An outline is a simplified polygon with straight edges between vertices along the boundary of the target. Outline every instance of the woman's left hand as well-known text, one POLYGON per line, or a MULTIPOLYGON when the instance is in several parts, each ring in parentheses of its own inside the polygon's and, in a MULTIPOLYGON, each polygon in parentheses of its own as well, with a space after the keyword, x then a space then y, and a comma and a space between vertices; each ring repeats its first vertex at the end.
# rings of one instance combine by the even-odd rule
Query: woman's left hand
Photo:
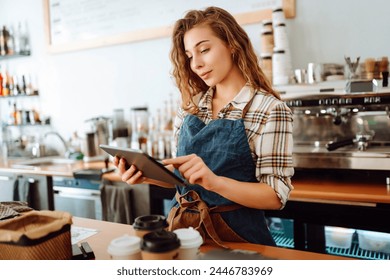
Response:
POLYGON ((215 183, 218 178, 218 176, 212 172, 200 157, 195 154, 190 154, 192 155, 181 156, 174 158, 162 160, 164 165, 173 165, 182 175, 190 184, 197 184, 202 186, 206 189, 210 190, 215 183))

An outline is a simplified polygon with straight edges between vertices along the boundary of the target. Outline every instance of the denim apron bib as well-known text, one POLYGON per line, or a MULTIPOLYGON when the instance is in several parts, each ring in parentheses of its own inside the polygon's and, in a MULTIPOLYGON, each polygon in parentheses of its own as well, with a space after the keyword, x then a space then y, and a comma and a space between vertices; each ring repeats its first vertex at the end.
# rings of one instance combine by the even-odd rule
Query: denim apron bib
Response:
MULTIPOLYGON (((173 206, 168 216, 169 230, 191 226, 200 231, 205 240, 213 242, 222 247, 226 247, 222 242, 247 242, 275 246, 275 243, 268 229, 263 210, 248 208, 235 203, 214 192, 209 191, 198 185, 191 185, 184 187, 176 186, 177 192, 173 202, 173 206)), ((213 120, 207 125, 194 115, 188 115, 184 118, 178 141, 177 157, 194 153, 201 157, 205 163, 216 175, 228 177, 239 181, 250 182, 257 182, 255 175, 255 167, 248 142, 243 119, 254 98, 245 106, 241 119, 236 120, 220 119, 213 120)), ((179 172, 175 170, 176 174, 180 176, 179 172)))

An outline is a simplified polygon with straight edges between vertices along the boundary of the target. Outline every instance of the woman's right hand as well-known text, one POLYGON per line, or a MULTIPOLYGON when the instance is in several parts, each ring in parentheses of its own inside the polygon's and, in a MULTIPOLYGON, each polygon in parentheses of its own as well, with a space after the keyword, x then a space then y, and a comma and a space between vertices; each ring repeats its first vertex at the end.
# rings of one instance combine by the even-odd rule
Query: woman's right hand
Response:
POLYGON ((139 171, 135 165, 131 165, 130 168, 126 160, 117 156, 115 156, 113 160, 114 165, 117 167, 118 172, 121 176, 121 180, 126 183, 131 185, 136 184, 140 184, 144 183, 146 179, 143 175, 141 171, 139 171))

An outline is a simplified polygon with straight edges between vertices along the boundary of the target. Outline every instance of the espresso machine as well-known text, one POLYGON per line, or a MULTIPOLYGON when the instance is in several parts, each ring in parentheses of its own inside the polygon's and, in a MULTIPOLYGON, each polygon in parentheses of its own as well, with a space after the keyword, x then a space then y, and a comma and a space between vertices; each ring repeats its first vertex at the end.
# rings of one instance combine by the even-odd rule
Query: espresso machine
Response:
POLYGON ((281 96, 293 112, 294 120, 293 134, 294 138, 293 158, 295 169, 337 169, 360 170, 375 170, 390 171, 390 90, 378 92, 346 93, 342 91, 338 92, 322 92, 298 95, 285 94, 281 96))

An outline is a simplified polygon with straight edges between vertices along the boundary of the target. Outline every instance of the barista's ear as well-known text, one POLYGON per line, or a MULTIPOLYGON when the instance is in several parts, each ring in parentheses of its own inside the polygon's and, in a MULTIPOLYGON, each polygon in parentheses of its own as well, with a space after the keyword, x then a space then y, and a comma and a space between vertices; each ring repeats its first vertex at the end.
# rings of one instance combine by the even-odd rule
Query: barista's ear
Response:
POLYGON ((235 54, 237 53, 235 51, 231 46, 230 49, 233 60, 235 59, 235 54))

